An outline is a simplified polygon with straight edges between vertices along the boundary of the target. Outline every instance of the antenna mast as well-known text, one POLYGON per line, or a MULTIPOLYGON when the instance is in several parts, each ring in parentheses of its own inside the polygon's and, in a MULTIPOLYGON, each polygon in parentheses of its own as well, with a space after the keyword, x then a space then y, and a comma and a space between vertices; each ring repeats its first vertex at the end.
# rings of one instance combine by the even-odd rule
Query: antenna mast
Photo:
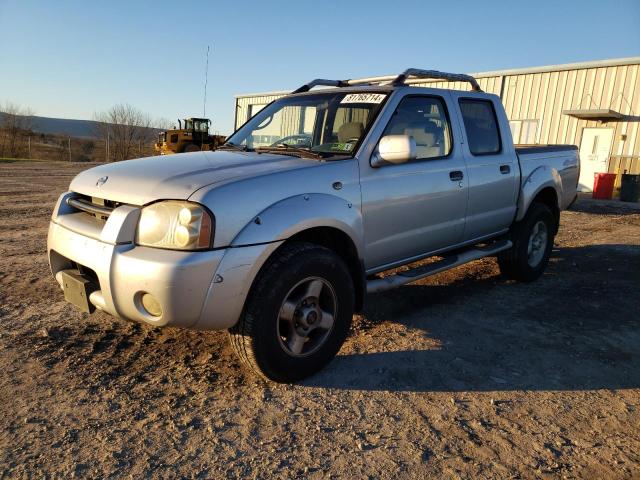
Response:
POLYGON ((208 45, 207 47, 206 61, 205 76, 204 88, 203 109, 203 117, 206 118, 206 100, 207 92, 208 72, 208 68, 209 54, 210 48, 208 45))

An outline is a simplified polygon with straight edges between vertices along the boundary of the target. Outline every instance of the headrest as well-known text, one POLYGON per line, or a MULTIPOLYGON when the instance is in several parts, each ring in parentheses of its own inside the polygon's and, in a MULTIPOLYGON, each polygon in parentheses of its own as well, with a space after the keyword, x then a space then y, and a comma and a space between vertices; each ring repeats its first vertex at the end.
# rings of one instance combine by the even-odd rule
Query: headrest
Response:
POLYGON ((412 127, 405 128, 404 134, 413 137, 415 141, 417 146, 434 146, 437 142, 435 133, 425 131, 424 125, 412 127))
POLYGON ((350 122, 342 125, 339 129, 338 134, 338 138, 339 142, 345 142, 349 140, 355 139, 359 139, 362 135, 364 131, 364 125, 360 122, 350 122))

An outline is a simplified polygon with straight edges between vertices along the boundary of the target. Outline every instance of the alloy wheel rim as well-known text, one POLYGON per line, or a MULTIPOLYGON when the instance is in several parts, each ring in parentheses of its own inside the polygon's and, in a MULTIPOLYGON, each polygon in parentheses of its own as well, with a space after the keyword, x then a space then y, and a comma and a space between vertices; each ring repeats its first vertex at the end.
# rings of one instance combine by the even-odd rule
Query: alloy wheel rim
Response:
POLYGON ((335 291, 329 282, 319 277, 309 277, 300 281, 289 291, 281 305, 278 315, 277 324, 279 342, 287 354, 296 357, 302 357, 307 356, 315 352, 325 344, 333 328, 338 305, 335 291))
POLYGON ((534 267, 540 264, 544 256, 547 245, 548 234, 546 225, 542 220, 535 223, 528 241, 527 258, 529 266, 534 267))

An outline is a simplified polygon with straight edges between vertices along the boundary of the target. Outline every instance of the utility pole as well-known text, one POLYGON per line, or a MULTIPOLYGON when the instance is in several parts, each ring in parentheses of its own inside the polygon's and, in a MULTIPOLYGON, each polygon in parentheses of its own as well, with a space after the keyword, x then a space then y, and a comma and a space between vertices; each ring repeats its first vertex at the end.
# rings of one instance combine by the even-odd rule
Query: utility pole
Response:
POLYGON ((30 136, 28 136, 28 158, 31 159, 31 145, 30 136))
POLYGON ((106 149, 106 157, 105 161, 108 162, 109 162, 109 153, 110 155, 109 148, 109 132, 107 132, 106 149))
POLYGON ((206 102, 207 90, 208 72, 209 54, 210 48, 208 45, 207 48, 206 60, 205 77, 204 89, 203 108, 203 117, 206 118, 206 102))
POLYGON ((70 141, 70 137, 68 137, 68 148, 69 162, 71 162, 71 150, 70 141))

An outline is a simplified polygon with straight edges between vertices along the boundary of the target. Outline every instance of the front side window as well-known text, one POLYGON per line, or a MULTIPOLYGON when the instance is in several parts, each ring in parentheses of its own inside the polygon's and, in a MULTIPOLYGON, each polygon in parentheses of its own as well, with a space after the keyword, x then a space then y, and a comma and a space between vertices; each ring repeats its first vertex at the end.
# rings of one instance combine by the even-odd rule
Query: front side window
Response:
POLYGON ((416 146, 417 160, 432 159, 447 156, 451 150, 451 138, 450 127, 443 103, 440 99, 435 97, 411 96, 404 98, 398 106, 385 130, 383 135, 409 135, 415 140, 416 146))
POLYGON ((358 93, 346 93, 333 90, 329 92, 317 93, 286 97, 280 99, 261 110, 227 140, 226 146, 261 151, 268 150, 276 152, 286 150, 301 153, 306 150, 313 155, 325 158, 353 156, 364 135, 379 112, 384 101, 387 97, 387 93, 370 92, 358 93))
POLYGON ((467 136, 467 139, 470 152, 474 155, 480 155, 496 153, 500 152, 501 148, 500 136, 495 113, 492 102, 486 100, 464 99, 460 99, 459 103, 467 136))

